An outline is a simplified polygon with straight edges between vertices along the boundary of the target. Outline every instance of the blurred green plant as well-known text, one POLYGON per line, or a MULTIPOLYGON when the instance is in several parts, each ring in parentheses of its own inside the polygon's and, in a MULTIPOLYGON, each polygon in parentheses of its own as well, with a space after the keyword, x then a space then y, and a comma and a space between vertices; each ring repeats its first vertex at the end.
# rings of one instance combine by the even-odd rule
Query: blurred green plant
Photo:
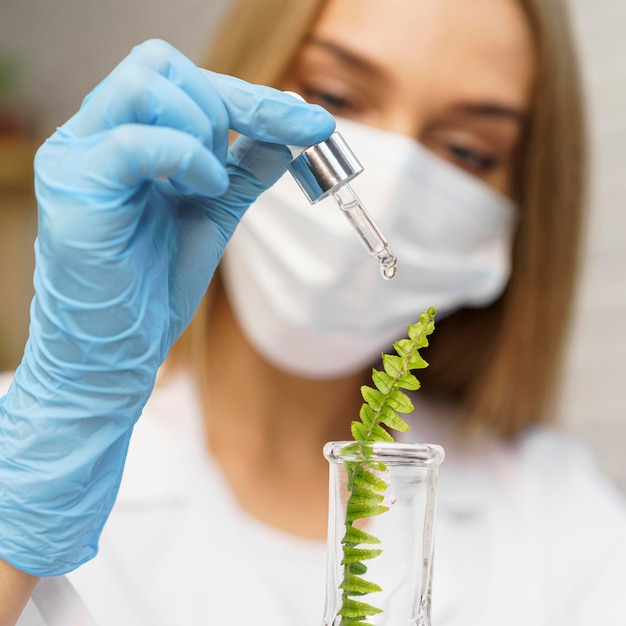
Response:
POLYGON ((14 94, 17 90, 19 81, 18 78, 18 71, 16 62, 12 58, 0 54, 0 99, 14 94))

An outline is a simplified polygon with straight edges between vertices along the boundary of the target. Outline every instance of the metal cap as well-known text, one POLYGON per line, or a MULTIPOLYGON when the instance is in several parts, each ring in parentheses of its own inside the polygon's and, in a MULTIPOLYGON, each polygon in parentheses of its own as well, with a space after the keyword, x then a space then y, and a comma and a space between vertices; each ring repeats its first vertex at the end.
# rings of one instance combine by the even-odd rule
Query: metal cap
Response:
POLYGON ((311 203, 318 202, 342 185, 350 181, 363 171, 363 167, 346 143, 340 133, 335 132, 325 141, 306 148, 290 163, 289 170, 311 203))

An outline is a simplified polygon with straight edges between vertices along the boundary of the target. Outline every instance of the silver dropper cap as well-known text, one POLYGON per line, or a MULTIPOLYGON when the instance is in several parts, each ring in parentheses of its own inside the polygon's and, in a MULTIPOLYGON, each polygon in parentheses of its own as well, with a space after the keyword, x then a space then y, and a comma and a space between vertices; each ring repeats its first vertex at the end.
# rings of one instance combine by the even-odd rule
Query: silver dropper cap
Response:
POLYGON ((350 181, 363 171, 363 167, 338 131, 334 132, 327 140, 304 149, 300 154, 293 159, 289 166, 289 170, 309 200, 312 204, 318 202, 343 185, 350 181))

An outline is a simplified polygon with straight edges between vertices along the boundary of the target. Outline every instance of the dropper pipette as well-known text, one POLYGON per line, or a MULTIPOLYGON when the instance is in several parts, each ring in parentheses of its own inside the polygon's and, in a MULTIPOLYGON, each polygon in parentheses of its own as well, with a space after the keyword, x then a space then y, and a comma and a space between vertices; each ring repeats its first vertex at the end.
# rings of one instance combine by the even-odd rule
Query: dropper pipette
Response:
POLYGON ((348 146, 340 133, 335 132, 327 140, 303 149, 291 147, 294 158, 288 168, 310 202, 314 204, 331 195, 341 210, 357 233, 367 251, 378 260, 382 277, 388 280, 396 276, 397 260, 390 250, 385 238, 350 185, 350 181, 363 171, 363 167, 348 146))

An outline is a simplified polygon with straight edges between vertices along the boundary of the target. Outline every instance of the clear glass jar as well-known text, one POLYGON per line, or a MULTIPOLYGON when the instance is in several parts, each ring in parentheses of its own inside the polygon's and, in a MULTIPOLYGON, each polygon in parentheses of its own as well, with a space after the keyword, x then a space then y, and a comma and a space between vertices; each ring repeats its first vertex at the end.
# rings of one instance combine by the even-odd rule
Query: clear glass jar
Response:
POLYGON ((323 449, 330 466, 330 476, 326 598, 323 626, 369 625, 374 626, 431 626, 430 618, 435 508, 438 468, 444 457, 444 449, 436 445, 393 442, 360 443, 350 442, 328 442, 323 449))

